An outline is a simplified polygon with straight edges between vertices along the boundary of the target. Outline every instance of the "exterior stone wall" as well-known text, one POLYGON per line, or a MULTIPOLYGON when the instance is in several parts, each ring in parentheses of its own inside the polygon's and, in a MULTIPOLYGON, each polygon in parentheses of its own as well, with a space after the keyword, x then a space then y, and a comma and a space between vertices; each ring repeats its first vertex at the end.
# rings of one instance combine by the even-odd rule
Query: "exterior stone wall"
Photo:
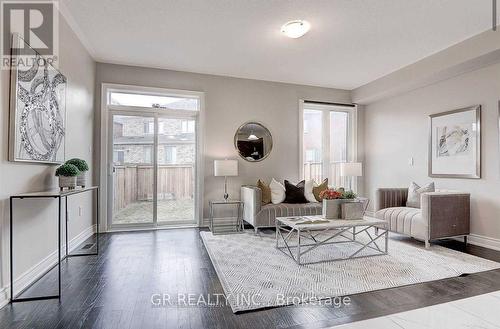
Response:
MULTIPOLYGON (((159 145, 158 164, 193 164, 195 159, 195 143, 191 144, 175 144, 159 145), (170 151, 175 153, 175 156, 171 157, 169 162, 167 159, 167 151, 166 153, 167 146, 175 150, 170 151)), ((119 162, 117 151, 123 151, 123 163, 145 164, 152 163, 152 155, 153 149, 152 145, 127 145, 116 145, 114 148, 115 153, 114 162, 119 162), (148 159, 145 157, 151 157, 148 159)))
MULTIPOLYGON (((148 118, 132 117, 121 116, 115 118, 114 129, 114 136, 117 142, 114 146, 114 163, 150 164, 153 164, 153 141, 154 135, 153 118, 148 118)), ((160 119, 159 126, 159 134, 160 144, 158 148, 158 164, 193 164, 195 160, 194 121, 189 120, 169 119, 160 119)))

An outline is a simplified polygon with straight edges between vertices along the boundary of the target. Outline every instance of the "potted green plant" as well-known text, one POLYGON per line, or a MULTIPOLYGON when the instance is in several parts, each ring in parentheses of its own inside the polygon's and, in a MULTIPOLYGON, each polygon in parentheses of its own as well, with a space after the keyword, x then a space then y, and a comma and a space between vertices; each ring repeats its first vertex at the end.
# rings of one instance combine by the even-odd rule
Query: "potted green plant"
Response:
POLYGON ((347 200, 351 200, 356 199, 357 196, 358 195, 351 190, 347 190, 349 191, 342 191, 342 195, 341 198, 347 200))
POLYGON ((79 173, 79 171, 77 167, 71 164, 69 164, 65 163, 56 169, 55 175, 58 176, 59 180, 59 186, 62 191, 65 188, 74 189, 76 186, 76 178, 79 173))
POLYGON ((77 180, 76 185, 84 188, 86 185, 86 174, 89 169, 89 167, 86 161, 82 159, 76 158, 74 158, 67 161, 66 160, 66 164, 70 164, 76 166, 79 172, 77 176, 77 180))
POLYGON ((322 214, 325 219, 341 219, 341 203, 352 202, 356 198, 356 194, 351 191, 346 191, 343 189, 335 190, 337 189, 328 189, 321 192, 319 196, 322 200, 323 205, 322 214))

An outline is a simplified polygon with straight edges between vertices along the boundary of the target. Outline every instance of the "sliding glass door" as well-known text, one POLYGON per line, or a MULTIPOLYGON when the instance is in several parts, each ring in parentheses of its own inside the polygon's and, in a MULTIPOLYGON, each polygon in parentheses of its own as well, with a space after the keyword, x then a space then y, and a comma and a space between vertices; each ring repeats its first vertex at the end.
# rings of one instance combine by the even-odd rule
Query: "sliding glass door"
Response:
POLYGON ((152 224, 154 220, 154 167, 154 128, 155 118, 151 116, 136 115, 112 114, 112 150, 113 154, 112 173, 112 192, 113 196, 112 213, 112 224, 117 225, 134 224, 152 224))
POLYGON ((112 215, 112 226, 153 226, 165 224, 195 224, 195 181, 196 137, 196 119, 191 117, 177 118, 162 114, 151 114, 147 115, 112 112, 112 150, 113 154, 112 175, 113 210, 112 215))
POLYGON ((195 207, 194 203, 195 183, 196 136, 196 120, 192 118, 180 118, 158 117, 158 140, 157 157, 158 161, 157 182, 157 220, 159 224, 194 222, 195 207))
POLYGON ((109 107, 109 133, 110 139, 109 148, 110 170, 108 206, 108 225, 112 228, 149 228, 164 225, 192 225, 197 223, 197 187, 196 180, 197 174, 198 126, 198 104, 191 99, 170 97, 167 101, 156 96, 155 101, 168 102, 169 107, 156 104, 141 106, 141 99, 144 95, 123 95, 109 97, 112 103, 109 107), (132 106, 126 102, 133 102, 132 106))

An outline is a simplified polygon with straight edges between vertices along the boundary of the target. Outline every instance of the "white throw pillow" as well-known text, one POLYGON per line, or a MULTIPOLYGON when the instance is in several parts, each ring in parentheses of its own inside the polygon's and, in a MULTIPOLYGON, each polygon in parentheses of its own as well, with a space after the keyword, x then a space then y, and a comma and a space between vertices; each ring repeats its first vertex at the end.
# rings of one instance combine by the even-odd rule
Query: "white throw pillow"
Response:
POLYGON ((316 203, 317 201, 313 193, 313 187, 317 187, 317 183, 313 180, 306 180, 305 183, 304 191, 304 195, 307 200, 307 201, 316 203))
POLYGON ((421 196, 422 193, 431 192, 435 192, 435 189, 434 182, 432 182, 427 185, 423 187, 421 187, 413 181, 408 190, 408 194, 406 206, 409 207, 416 208, 420 208, 420 204, 421 196))
POLYGON ((277 204, 282 203, 285 199, 285 189, 284 185, 277 181, 273 178, 270 183, 269 186, 271 190, 271 201, 273 204, 277 204))

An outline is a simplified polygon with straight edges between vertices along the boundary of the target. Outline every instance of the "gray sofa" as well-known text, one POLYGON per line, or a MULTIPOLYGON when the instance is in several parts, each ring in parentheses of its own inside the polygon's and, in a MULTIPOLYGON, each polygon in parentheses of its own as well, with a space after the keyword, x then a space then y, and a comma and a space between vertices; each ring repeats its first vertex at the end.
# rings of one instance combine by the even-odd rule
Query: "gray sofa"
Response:
POLYGON ((285 203, 275 204, 270 204, 262 205, 262 193, 260 188, 253 186, 241 186, 241 199, 244 203, 243 220, 252 225, 257 233, 259 228, 275 227, 275 218, 279 217, 288 216, 320 215, 322 212, 322 203, 289 204, 285 203))
POLYGON ((389 226, 389 230, 398 233, 404 234, 425 242, 426 249, 430 246, 430 241, 443 238, 463 236, 465 244, 467 242, 467 237, 470 233, 470 194, 452 191, 439 190, 435 192, 421 193, 421 208, 415 208, 405 207, 408 194, 408 188, 378 188, 376 194, 375 217, 387 221, 389 226))

